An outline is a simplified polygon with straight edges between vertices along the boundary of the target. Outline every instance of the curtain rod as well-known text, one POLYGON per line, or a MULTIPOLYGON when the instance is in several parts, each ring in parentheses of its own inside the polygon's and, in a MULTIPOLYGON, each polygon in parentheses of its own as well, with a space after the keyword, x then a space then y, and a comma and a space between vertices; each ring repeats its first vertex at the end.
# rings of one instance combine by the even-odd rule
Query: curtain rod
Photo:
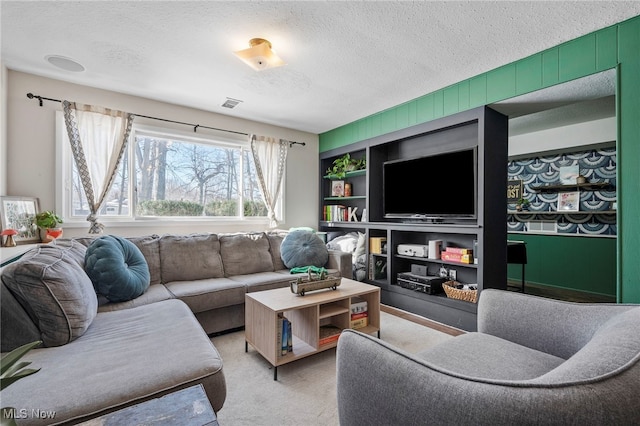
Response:
MULTIPOLYGON (((248 133, 211 127, 195 124, 178 121, 155 117, 131 113, 132 115, 144 118, 177 124, 185 125, 193 127, 195 133, 199 127, 201 128, 220 131, 242 135, 248 136, 248 133)), ((54 99, 32 94, 33 93, 27 93, 27 97, 30 99, 38 99, 40 108, 43 106, 43 100, 55 102, 62 102, 62 100, 54 99)), ((289 148, 296 144, 304 146, 307 144, 304 142, 289 141, 289 148)))

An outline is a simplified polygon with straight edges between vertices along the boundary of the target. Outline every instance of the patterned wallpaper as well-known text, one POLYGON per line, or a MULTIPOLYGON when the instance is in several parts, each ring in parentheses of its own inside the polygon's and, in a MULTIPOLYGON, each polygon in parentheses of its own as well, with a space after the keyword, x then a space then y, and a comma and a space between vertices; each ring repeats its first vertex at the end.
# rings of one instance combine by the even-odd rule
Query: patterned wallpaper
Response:
MULTIPOLYGON (((518 179, 523 181, 523 197, 530 201, 529 212, 515 214, 509 213, 507 223, 509 232, 520 231, 527 232, 527 222, 538 220, 553 221, 557 224, 556 232, 560 234, 582 234, 616 236, 616 216, 613 205, 616 201, 616 148, 612 147, 561 154, 515 160, 508 162, 508 180, 518 179), (586 177, 589 183, 600 182, 612 184, 613 189, 590 191, 584 190, 580 191, 578 212, 557 213, 558 192, 545 193, 532 191, 532 187, 548 184, 559 184, 561 167, 578 165, 580 174, 586 177)), ((508 203, 508 212, 515 211, 515 203, 508 203)))

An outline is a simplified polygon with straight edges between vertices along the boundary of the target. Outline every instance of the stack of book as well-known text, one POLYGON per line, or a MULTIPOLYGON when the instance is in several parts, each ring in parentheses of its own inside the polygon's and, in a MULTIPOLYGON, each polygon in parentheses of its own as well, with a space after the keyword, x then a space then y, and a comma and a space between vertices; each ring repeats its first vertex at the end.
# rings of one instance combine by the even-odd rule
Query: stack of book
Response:
POLYGON ((358 220, 356 214, 358 207, 349 207, 342 205, 323 205, 323 220, 333 222, 356 221, 358 220))
POLYGON ((474 262, 473 254, 473 250, 464 248, 454 247, 447 247, 441 254, 441 260, 458 263, 471 264, 474 262))
POLYGON ((278 314, 277 333, 276 344, 276 348, 280 348, 280 355, 283 356, 292 351, 293 349, 292 345, 293 341, 292 330, 291 322, 282 314, 278 314))
POLYGON ((355 329, 359 329, 368 326, 368 310, 367 301, 363 299, 358 297, 351 298, 350 317, 350 328, 355 329))
POLYGON ((330 324, 320 326, 319 342, 319 346, 325 345, 338 340, 342 329, 338 327, 330 324))

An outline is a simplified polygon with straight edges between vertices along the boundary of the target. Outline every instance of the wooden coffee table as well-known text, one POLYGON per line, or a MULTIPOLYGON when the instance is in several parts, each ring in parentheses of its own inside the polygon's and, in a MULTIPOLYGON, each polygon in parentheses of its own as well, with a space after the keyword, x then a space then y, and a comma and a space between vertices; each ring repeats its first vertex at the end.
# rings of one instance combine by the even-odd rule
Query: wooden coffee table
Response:
POLYGON ((320 345, 320 326, 332 325, 342 329, 350 328, 350 304, 358 298, 368 301, 368 325, 357 330, 367 334, 377 332, 380 337, 380 289, 381 288, 342 277, 341 283, 336 290, 326 289, 308 293, 303 296, 292 293, 289 287, 250 293, 245 294, 245 352, 250 344, 270 363, 274 366, 274 380, 277 380, 277 367, 337 346, 337 340, 320 345), (282 356, 281 346, 278 342, 278 314, 284 315, 292 324, 293 345, 291 351, 282 356))

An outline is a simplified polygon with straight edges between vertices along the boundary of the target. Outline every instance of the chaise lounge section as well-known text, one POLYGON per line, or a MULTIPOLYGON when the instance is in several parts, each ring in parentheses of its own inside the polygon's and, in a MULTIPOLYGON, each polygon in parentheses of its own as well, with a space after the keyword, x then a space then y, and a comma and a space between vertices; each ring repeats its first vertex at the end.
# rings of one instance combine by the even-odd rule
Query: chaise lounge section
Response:
MULTIPOLYGON (((32 350, 25 358, 40 372, 16 382, 2 392, 3 406, 56 413, 53 419, 42 419, 29 415, 19 424, 58 424, 75 423, 197 384, 202 384, 214 410, 221 410, 226 396, 226 383, 223 371, 223 361, 207 335, 244 326, 244 293, 286 286, 294 279, 281 260, 279 249, 286 232, 269 233, 207 234, 149 236, 128 238, 140 251, 148 264, 150 284, 144 294, 131 300, 113 303, 96 294, 91 281, 84 270, 84 259, 93 238, 62 240, 30 250, 20 260, 2 269, 1 306, 2 352, 7 352, 20 345, 37 340, 44 341, 44 347, 32 350)), ((351 254, 331 251, 326 265, 333 274, 351 273, 351 254)))

